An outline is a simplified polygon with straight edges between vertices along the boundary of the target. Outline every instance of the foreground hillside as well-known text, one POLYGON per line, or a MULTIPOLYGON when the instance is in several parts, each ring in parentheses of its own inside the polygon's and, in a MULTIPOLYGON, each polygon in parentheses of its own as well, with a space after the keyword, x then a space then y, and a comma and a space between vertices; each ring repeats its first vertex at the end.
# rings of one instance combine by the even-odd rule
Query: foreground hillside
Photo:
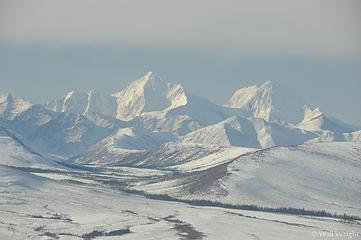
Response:
POLYGON ((152 200, 137 196, 123 193, 98 186, 55 181, 40 177, 18 170, 7 167, 0 166, 0 190, 2 194, 0 201, 0 239, 22 240, 27 239, 147 239, 271 239, 286 239, 290 236, 294 239, 306 239, 333 231, 337 231, 350 233, 361 230, 356 221, 346 224, 337 219, 295 216, 279 214, 193 206, 181 203, 152 200))
MULTIPOLYGON (((215 200, 226 203, 243 204, 253 204, 272 207, 291 207, 313 209, 325 209, 331 212, 361 214, 361 190, 360 186, 361 180, 360 172, 361 164, 361 143, 346 143, 328 143, 306 144, 295 146, 270 148, 232 158, 228 161, 206 169, 198 170, 199 164, 195 161, 171 167, 184 173, 158 182, 135 186, 136 189, 152 193, 163 193, 182 198, 215 200)), ((230 151, 222 157, 232 156, 230 151)), ((214 161, 219 162, 220 155, 214 161)), ((213 160, 210 156, 208 160, 213 160)))

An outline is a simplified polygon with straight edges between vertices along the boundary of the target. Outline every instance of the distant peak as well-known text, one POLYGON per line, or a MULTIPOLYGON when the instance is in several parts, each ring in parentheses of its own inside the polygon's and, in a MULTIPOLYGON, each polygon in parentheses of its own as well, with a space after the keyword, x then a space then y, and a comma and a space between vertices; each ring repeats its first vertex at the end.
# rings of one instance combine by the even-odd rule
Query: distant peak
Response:
POLYGON ((304 117, 303 122, 305 122, 310 121, 323 115, 323 111, 322 113, 319 107, 316 107, 312 108, 311 106, 305 105, 304 108, 304 117))
POLYGON ((153 72, 152 71, 148 71, 144 76, 144 77, 148 77, 148 78, 152 76, 153 74, 153 72))
POLYGON ((155 80, 156 79, 160 77, 158 77, 151 71, 150 71, 148 72, 144 75, 142 79, 146 82, 155 80))
POLYGON ((262 86, 271 86, 272 85, 272 81, 270 80, 269 80, 265 81, 265 82, 260 85, 262 86))

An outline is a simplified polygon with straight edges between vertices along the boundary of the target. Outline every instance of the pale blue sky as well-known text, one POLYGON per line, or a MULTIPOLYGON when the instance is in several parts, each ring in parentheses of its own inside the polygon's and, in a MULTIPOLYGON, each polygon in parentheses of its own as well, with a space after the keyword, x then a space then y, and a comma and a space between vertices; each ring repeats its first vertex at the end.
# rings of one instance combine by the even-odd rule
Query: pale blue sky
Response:
POLYGON ((308 0, 291 3, 285 0, 267 1, 254 0, 200 1, 187 1, 159 0, 151 1, 133 0, 117 1, 113 0, 95 1, 91 0, 57 1, 30 0, 25 3, 17 0, 0 0, 0 89, 25 97, 35 102, 62 96, 67 91, 73 89, 86 91, 93 88, 105 93, 109 93, 119 90, 151 69, 167 81, 181 83, 191 92, 208 98, 216 103, 224 103, 236 88, 271 80, 281 84, 303 97, 312 105, 319 106, 328 113, 350 123, 361 125, 361 113, 359 106, 361 102, 361 62, 360 1, 308 0))

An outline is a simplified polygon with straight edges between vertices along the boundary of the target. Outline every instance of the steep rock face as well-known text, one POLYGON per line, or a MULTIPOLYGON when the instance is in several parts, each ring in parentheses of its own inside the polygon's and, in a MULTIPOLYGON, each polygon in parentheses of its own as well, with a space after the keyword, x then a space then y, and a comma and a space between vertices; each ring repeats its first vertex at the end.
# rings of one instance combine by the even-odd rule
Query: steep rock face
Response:
POLYGON ((33 104, 19 97, 14 96, 10 94, 2 92, 0 92, 0 118, 7 120, 13 120, 15 117, 31 108, 33 104))
POLYGON ((267 121, 289 121, 293 123, 298 123, 302 118, 302 110, 304 103, 302 99, 296 96, 280 86, 281 85, 273 84, 270 80, 258 86, 259 85, 255 85, 248 87, 242 88, 236 91, 225 105, 227 107, 244 109, 251 113, 256 118, 261 118, 267 121))
POLYGON ((65 112, 80 113, 84 113, 86 106, 87 106, 88 96, 86 93, 74 91, 70 91, 62 98, 55 100, 50 101, 45 104, 45 107, 50 110, 57 112, 65 112))
POLYGON ((145 112, 162 111, 162 110, 175 108, 187 104, 187 97, 183 87, 178 84, 172 84, 163 82, 160 78, 155 76, 151 71, 140 79, 132 83, 125 89, 112 95, 117 99, 117 103, 116 118, 123 120, 130 120, 137 116, 139 116, 145 112))
POLYGON ((301 130, 302 129, 310 131, 319 131, 317 132, 325 131, 329 131, 335 133, 341 133, 352 132, 352 128, 351 130, 348 126, 346 126, 339 122, 334 121, 333 119, 326 116, 318 107, 316 108, 312 108, 308 106, 305 106, 304 111, 304 117, 302 121, 298 126, 301 130))
POLYGON ((86 108, 84 111, 84 115, 88 116, 88 115, 93 113, 97 113, 110 116, 115 117, 116 109, 117 109, 116 100, 115 98, 111 96, 103 95, 93 90, 91 90, 88 94, 88 99, 86 108))

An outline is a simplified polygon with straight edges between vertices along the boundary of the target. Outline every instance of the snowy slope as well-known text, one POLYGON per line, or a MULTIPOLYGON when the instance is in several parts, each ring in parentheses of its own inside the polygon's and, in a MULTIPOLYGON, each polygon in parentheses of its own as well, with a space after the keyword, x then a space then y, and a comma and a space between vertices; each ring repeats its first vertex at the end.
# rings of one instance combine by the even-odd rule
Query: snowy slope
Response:
POLYGON ((205 127, 187 134, 179 139, 180 142, 189 143, 208 145, 231 146, 259 148, 261 147, 258 141, 257 137, 257 133, 254 127, 251 122, 247 119, 235 116, 218 123, 205 127))
POLYGON ((225 147, 215 146, 208 146, 186 143, 182 143, 168 142, 154 149, 146 151, 133 151, 122 149, 118 149, 114 147, 104 147, 104 144, 98 144, 83 154, 75 158, 69 160, 70 163, 81 164, 96 164, 114 166, 138 166, 155 168, 153 167, 167 167, 181 164, 193 161, 199 158, 204 157, 222 150, 225 147))
POLYGON ((4 128, 0 126, 0 165, 3 165, 19 167, 45 168, 47 169, 52 168, 62 168, 55 162, 53 160, 47 159, 35 152, 25 145, 17 138, 14 135, 4 128))
POLYGON ((302 110, 304 105, 304 101, 281 86, 273 83, 270 80, 258 86, 259 85, 255 85, 239 89, 234 93, 225 106, 236 108, 244 109, 250 112, 254 117, 263 119, 269 121, 288 121, 294 123, 298 123, 302 118, 302 110))
POLYGON ((172 134, 164 133, 152 132, 140 127, 133 127, 131 128, 125 128, 119 129, 116 133, 109 137, 103 140, 100 144, 104 144, 104 147, 109 148, 111 147, 120 149, 141 150, 147 150, 156 148, 162 144, 162 143, 174 140, 176 138, 172 134))
POLYGON ((190 142, 200 144, 244 147, 259 148, 266 148, 281 145, 290 145, 303 143, 318 136, 313 133, 301 130, 291 126, 286 126, 276 123, 271 123, 261 119, 248 119, 236 116, 229 118, 224 121, 200 129, 192 132, 180 138, 180 142, 190 142))
POLYGON ((350 213, 357 215, 361 215, 361 208, 360 204, 361 194, 360 187, 361 177, 359 173, 361 166, 361 143, 343 143, 327 143, 307 144, 291 147, 277 147, 240 156, 224 164, 205 169, 200 166, 199 171, 187 172, 187 169, 195 169, 185 165, 181 165, 176 168, 186 172, 181 175, 159 181, 137 185, 133 188, 154 193, 163 193, 183 198, 215 200, 228 203, 243 204, 254 204, 262 206, 277 207, 281 206, 314 209, 324 209, 331 212, 350 213))
POLYGON ((262 148, 267 148, 275 146, 279 146, 300 144, 312 139, 316 138, 318 135, 315 133, 299 129, 291 125, 272 122, 268 122, 262 119, 253 119, 253 124, 255 129, 256 129, 258 141, 262 148))
POLYGON ((361 197, 360 184, 361 179, 359 172, 361 165, 361 145, 358 143, 321 143, 317 144, 308 144, 295 147, 279 147, 264 151, 259 152, 242 157, 228 166, 227 170, 228 176, 223 178, 222 182, 228 193, 224 201, 237 202, 241 201, 245 202, 273 206, 288 206, 329 209, 335 211, 343 209, 347 212, 361 213, 360 201, 361 197))
POLYGON ((175 136, 169 133, 152 132, 141 127, 132 127, 130 128, 120 128, 113 134, 107 137, 98 143, 94 145, 87 151, 83 154, 69 160, 69 162, 77 164, 85 164, 124 165, 137 165, 137 163, 144 161, 142 153, 146 150, 156 149, 162 144, 174 140, 175 136), (125 159, 130 159, 133 161, 127 160, 125 159))

